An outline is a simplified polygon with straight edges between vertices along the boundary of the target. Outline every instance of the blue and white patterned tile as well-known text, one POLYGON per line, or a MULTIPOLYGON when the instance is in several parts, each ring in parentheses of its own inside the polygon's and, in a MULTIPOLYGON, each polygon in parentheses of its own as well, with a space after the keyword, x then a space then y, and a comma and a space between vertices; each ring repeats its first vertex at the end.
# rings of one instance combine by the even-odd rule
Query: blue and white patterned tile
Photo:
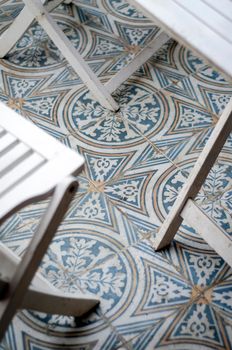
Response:
POLYGON ((178 96, 182 99, 186 99, 206 109, 210 113, 217 115, 221 114, 232 95, 232 83, 226 82, 222 76, 214 70, 204 67, 198 74, 192 76, 190 75, 184 78, 178 82, 167 87, 165 91, 172 93, 176 96, 178 96), (202 79, 202 74, 206 78, 208 79, 202 79))
POLYGON ((136 279, 136 267, 133 257, 129 251, 122 251, 119 256, 116 251, 116 245, 112 244, 112 240, 90 231, 74 233, 74 228, 70 231, 65 227, 62 234, 54 239, 43 261, 40 269, 42 273, 50 282, 61 290, 77 293, 78 291, 100 297, 101 302, 100 306, 88 316, 79 320, 74 321, 73 317, 65 317, 53 315, 49 315, 33 312, 25 311, 19 314, 21 329, 17 326, 17 322, 13 328, 23 339, 24 332, 32 335, 27 337, 33 339, 36 334, 42 342, 50 335, 50 343, 52 340, 56 343, 55 337, 59 337, 60 341, 65 344, 82 343, 82 340, 91 343, 91 339, 96 341, 96 349, 115 349, 115 344, 120 345, 120 337, 118 338, 113 328, 109 332, 109 323, 106 318, 106 314, 114 320, 121 316, 128 307, 133 299, 134 291, 134 286, 136 279), (28 328, 34 329, 32 334, 27 331, 28 328), (99 339, 101 346, 97 345, 99 339), (107 338, 103 335, 107 332, 107 338), (104 342, 110 346, 104 345, 104 342))
MULTIPOLYGON (((74 330, 67 338, 67 327, 64 326, 66 322, 65 318, 62 320, 54 319, 50 325, 47 325, 46 332, 41 332, 40 327, 35 322, 32 327, 32 323, 28 323, 26 318, 22 312, 17 316, 16 316, 13 322, 13 326, 11 326, 6 334, 5 338, 0 346, 1 350, 9 349, 14 350, 22 349, 27 350, 72 350, 100 350, 117 349, 123 344, 121 340, 110 326, 106 325, 104 329, 95 334, 86 332, 83 334, 79 332, 77 326, 74 330), (58 326, 57 320, 60 323, 59 330, 57 330, 58 326)), ((74 320, 72 324, 75 324, 74 320)))
MULTIPOLYGON (((108 155, 104 153, 99 153, 81 150, 86 160, 85 174, 81 178, 83 185, 83 190, 80 189, 82 194, 69 211, 68 218, 69 222, 77 219, 84 223, 88 220, 88 224, 95 224, 112 230, 111 234, 115 234, 126 246, 132 244, 136 241, 145 237, 149 231, 154 230, 157 226, 154 218, 150 213, 152 209, 146 197, 151 196, 152 180, 152 174, 150 168, 156 169, 161 161, 161 157, 157 155, 149 144, 139 150, 141 151, 119 154, 108 155)), ((163 157, 164 167, 168 161, 163 157)))
POLYGON ((195 55, 192 51, 181 45, 171 38, 167 43, 163 45, 161 49, 154 55, 154 59, 155 59, 154 63, 161 67, 172 68, 177 72, 175 73, 183 74, 183 77, 191 74, 195 74, 206 65, 206 61, 198 56, 195 55))
MULTIPOLYGON (((170 263, 166 257, 159 253, 154 253, 152 246, 147 242, 143 241, 126 250, 134 257, 136 268, 137 278, 134 282, 134 295, 132 301, 122 316, 114 320, 107 312, 105 315, 112 323, 118 332, 127 342, 134 341, 142 338, 145 333, 152 333, 154 330, 159 332, 165 320, 178 310, 180 310, 191 300, 192 287, 190 281, 180 274, 170 263)), ((146 344, 145 338, 143 343, 146 344)))
POLYGON ((124 0, 121 1, 115 0, 110 1, 104 0, 102 2, 103 5, 109 13, 123 20, 130 22, 137 22, 138 20, 138 25, 141 23, 146 23, 151 21, 146 18, 146 17, 133 6, 126 1, 124 0))
POLYGON ((113 112, 106 109, 92 99, 90 94, 85 89, 66 97, 65 110, 65 123, 69 132, 78 139, 80 146, 85 147, 87 146, 96 151, 96 147, 101 148, 109 152, 137 149, 147 138, 153 135, 162 135, 164 131, 166 123, 172 123, 168 119, 168 105, 164 95, 154 89, 151 94, 151 86, 143 82, 131 81, 124 84, 113 94, 120 107, 119 112, 113 112))
MULTIPOLYGON (((16 71, 23 71, 33 73, 33 72, 44 71, 45 66, 47 71, 55 70, 66 65, 66 62, 59 50, 51 40, 41 26, 37 23, 33 23, 2 61, 2 63, 6 68, 15 70, 16 71)), ((54 17, 61 29, 65 32, 72 43, 81 53, 88 46, 89 38, 84 27, 82 26, 77 26, 75 22, 68 13, 67 6, 63 8, 62 17, 57 14, 53 14, 54 17)))
MULTIPOLYGON (((232 171, 231 166, 231 143, 229 139, 220 153, 218 158, 210 171, 195 200, 198 206, 213 220, 219 225, 227 236, 231 239, 231 223, 232 225, 231 216, 231 175, 232 171)), ((207 131, 197 135, 192 139, 193 142, 189 143, 191 147, 189 147, 188 152, 190 159, 192 158, 192 166, 194 163, 197 156, 198 158, 212 130, 210 127, 207 131)), ((190 170, 186 170, 187 174, 190 170)))
POLYGON ((35 232, 37 226, 41 217, 39 214, 37 218, 33 218, 33 211, 31 207, 27 210, 30 211, 30 215, 25 220, 21 212, 16 214, 1 226, 1 230, 0 241, 3 243, 17 255, 22 256, 29 243, 35 232))
MULTIPOLYGON (((161 47, 149 60, 145 65, 149 67, 150 75, 152 82, 157 89, 164 89, 164 88, 177 83, 185 78, 187 78, 189 74, 194 74, 207 64, 206 62, 193 54, 193 52, 187 49, 176 42, 172 39, 171 39, 161 47)), ((143 74, 141 69, 135 74, 140 76, 143 74)))
POLYGON ((190 348, 195 350, 200 348, 206 350, 218 349, 222 350, 231 348, 231 338, 230 334, 231 330, 231 326, 223 320, 205 300, 202 302, 195 302, 187 308, 182 310, 179 314, 174 315, 174 317, 167 320, 165 327, 165 331, 162 337, 154 337, 149 345, 154 346, 158 349, 165 347, 167 349, 188 349, 190 348))
POLYGON ((53 241, 41 265, 41 273, 55 286, 59 289, 73 293, 79 292, 100 296, 102 306, 85 318, 78 320, 71 317, 52 315, 26 311, 20 313, 13 324, 12 328, 18 340, 24 342, 24 335, 33 343, 37 337, 40 344, 46 344, 46 338, 49 339, 48 344, 48 348, 59 339, 67 350, 71 344, 72 345, 86 342, 86 346, 93 341, 95 349, 109 348, 104 347, 104 341, 108 342, 114 349, 113 344, 119 344, 120 342, 116 335, 112 336, 112 329, 109 329, 109 325, 102 316, 103 312, 109 312, 112 317, 116 317, 124 311, 122 305, 126 306, 130 303, 132 291, 132 286, 128 289, 129 284, 133 284, 133 277, 130 273, 133 266, 132 256, 123 252, 122 256, 117 256, 117 248, 121 245, 111 237, 107 237, 101 233, 82 228, 78 231, 76 224, 72 227, 63 224, 59 230, 59 234, 53 241), (67 332, 69 336, 67 341, 67 332))
POLYGON ((49 83, 50 75, 42 76, 27 76, 20 74, 9 73, 5 71, 1 71, 0 73, 2 77, 3 86, 0 92, 0 100, 19 113, 58 139, 63 137, 67 134, 67 130, 60 125, 58 119, 58 108, 65 92, 63 91, 46 91, 47 84, 49 83))
MULTIPOLYGON (((176 272, 172 273, 172 277, 168 279, 167 270, 164 274, 161 279, 159 275, 160 266, 154 267, 154 275, 158 276, 159 280, 149 286, 147 294, 154 291, 153 286, 157 286, 158 295, 154 294, 153 304, 159 304, 160 300, 166 300, 166 303, 159 305, 160 309, 156 310, 156 313, 163 309, 167 312, 170 307, 170 312, 168 316, 144 330, 136 337, 129 342, 133 349, 140 349, 160 348, 164 347, 168 349, 184 349, 188 348, 195 349, 204 342, 204 349, 226 349, 231 347, 230 326, 228 328, 228 315, 231 315, 231 301, 229 287, 231 276, 231 270, 216 253, 202 251, 179 245, 175 245, 171 248, 177 250, 176 257, 179 261, 176 261, 173 254, 171 261, 169 255, 163 254, 163 258, 169 266, 177 267, 176 272), (172 298, 176 299, 172 308, 172 298), (182 290, 185 285, 186 296, 182 290)), ((162 269, 166 265, 162 262, 162 269)), ((154 264, 154 256, 151 263, 154 264)))
MULTIPOLYGON (((71 148, 84 155, 86 162, 85 170, 78 177, 80 187, 40 267, 42 274, 52 283, 62 290, 88 293, 101 299, 100 307, 82 319, 25 311, 18 313, 8 331, 0 349, 27 350, 63 349, 140 350, 157 349, 184 350, 188 349, 223 350, 232 348, 231 271, 221 258, 203 241, 201 237, 184 223, 170 246, 161 252, 154 252, 152 245, 161 223, 168 213, 232 92, 231 85, 222 75, 189 50, 171 40, 166 44, 124 84, 113 94, 121 107, 118 113, 109 112, 99 105, 83 85, 80 79, 40 27, 34 23, 0 64, 0 99, 71 148)), ((105 82, 133 57, 156 35, 157 29, 150 21, 124 0, 80 0, 73 5, 61 5, 52 14, 96 74, 105 82)), ((195 201, 231 236, 231 136, 195 201)), ((22 255, 48 203, 44 201, 23 208, 1 227, 1 240, 17 254, 22 255)), ((21 1, 5 1, 1 4, 0 33, 6 28, 22 7, 21 1)))
POLYGON ((232 233, 232 221, 231 217, 232 203, 231 176, 232 172, 231 161, 231 157, 227 155, 220 154, 219 158, 212 168, 198 195, 195 200, 198 206, 214 221, 219 225, 227 236, 231 239, 232 233))
POLYGON ((162 150, 166 150, 171 149, 176 146, 180 148, 180 153, 186 143, 191 144, 193 138, 200 134, 211 127, 214 126, 217 121, 217 117, 210 113, 204 108, 198 104, 193 100, 190 101, 186 99, 180 97, 175 94, 167 94, 165 97, 168 104, 169 116, 167 123, 164 126, 162 134, 154 135, 150 139, 158 148, 162 150))
POLYGON ((111 21, 111 16, 102 8, 101 3, 99 5, 101 8, 94 6, 90 6, 88 3, 74 2, 75 7, 74 10, 79 21, 79 23, 84 24, 96 30, 100 30, 105 32, 106 33, 110 33, 114 36, 114 32, 111 21))
POLYGON ((213 86, 215 89, 215 87, 219 87, 219 89, 225 87, 230 87, 232 83, 231 79, 227 78, 221 73, 210 65, 204 65, 204 66, 200 68, 197 72, 194 77, 198 79, 198 80, 213 86))
POLYGON ((4 1, 1 1, 0 20, 0 32, 2 33, 10 24, 13 20, 20 12, 23 6, 23 3, 13 1, 2 0, 4 1))
POLYGON ((18 233, 17 232, 23 224, 23 220, 21 218, 18 213, 15 214, 1 224, 0 229, 0 241, 5 244, 7 245, 13 243, 11 242, 16 240, 17 238, 18 233))

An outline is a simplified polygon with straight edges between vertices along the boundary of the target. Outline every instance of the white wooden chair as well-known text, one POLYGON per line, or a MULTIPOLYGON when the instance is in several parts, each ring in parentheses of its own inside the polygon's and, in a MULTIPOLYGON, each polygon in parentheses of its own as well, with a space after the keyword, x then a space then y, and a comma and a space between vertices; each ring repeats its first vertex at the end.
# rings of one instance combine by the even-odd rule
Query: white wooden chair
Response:
POLYGON ((83 158, 75 152, 69 149, 42 131, 37 127, 24 119, 6 106, 0 103, 0 224, 16 211, 27 204, 47 197, 52 194, 51 202, 26 250, 21 260, 3 244, 0 244, 0 341, 18 308, 36 309, 43 312, 79 316, 87 312, 99 303, 98 299, 82 295, 75 295, 58 290, 49 283, 36 271, 77 188, 77 180, 72 176, 79 173, 84 163, 83 158))
MULTIPOLYGON (((232 42, 231 38, 232 28, 232 0, 130 0, 139 10, 143 12, 149 17, 172 37, 198 53, 205 58, 221 71, 225 73, 228 78, 232 79, 232 42)), ((157 234, 155 245, 155 249, 160 249, 168 245, 174 237, 183 219, 199 233, 218 254, 222 256, 227 263, 232 267, 232 256, 231 251, 232 241, 221 231, 219 227, 206 216, 197 206, 193 201, 201 187, 223 146, 232 129, 232 99, 220 117, 211 136, 202 152, 187 181, 168 215, 157 234)))
MULTIPOLYGON (((24 0, 25 6, 21 12, 11 25, 0 37, 0 58, 4 57, 16 43, 31 24, 35 18, 43 28, 54 43, 58 48, 77 74, 99 102, 100 104, 108 109, 115 111, 119 110, 119 106, 111 95, 121 84, 125 81, 144 63, 169 39, 168 35, 161 31, 159 33, 147 47, 143 48, 131 62, 127 66, 123 68, 109 81, 104 86, 101 82, 71 43, 49 13, 52 10, 65 0, 50 0, 46 6, 45 0, 24 0)), ((68 4, 73 1, 67 0, 68 4)))

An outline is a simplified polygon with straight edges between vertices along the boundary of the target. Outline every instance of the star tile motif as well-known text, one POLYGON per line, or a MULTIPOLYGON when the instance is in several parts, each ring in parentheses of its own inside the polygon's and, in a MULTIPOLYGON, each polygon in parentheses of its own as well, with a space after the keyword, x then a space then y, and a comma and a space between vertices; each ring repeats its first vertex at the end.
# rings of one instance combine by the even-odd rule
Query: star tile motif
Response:
MULTIPOLYGON (((104 109, 88 91, 81 80, 35 20, 7 56, 0 60, 0 100, 72 149, 82 154, 85 159, 85 168, 78 178, 79 188, 40 266, 40 273, 57 288, 74 293, 82 292, 101 299, 101 303, 93 312, 81 318, 45 314, 34 311, 22 310, 17 313, 0 346, 0 350, 140 350, 161 349, 184 350, 223 350, 232 348, 232 269, 203 240, 200 234, 183 223, 170 246, 158 252, 154 252, 153 243, 161 225, 174 203, 191 170, 232 94, 232 84, 219 72, 190 50, 171 39, 164 45, 124 83, 113 94, 121 109, 116 113, 104 109)), ((59 5, 52 13, 58 24, 102 82, 106 82, 113 76, 158 35, 159 28, 125 0, 80 0, 73 3, 59 5)), ((224 234, 231 240, 232 189, 231 185, 232 171, 231 159, 232 141, 231 135, 196 198, 197 205, 224 230, 224 234)), ((0 240, 21 257, 50 201, 46 200, 25 207, 1 225, 0 240)), ((24 7, 21 0, 2 0, 0 12, 0 35, 24 7)))

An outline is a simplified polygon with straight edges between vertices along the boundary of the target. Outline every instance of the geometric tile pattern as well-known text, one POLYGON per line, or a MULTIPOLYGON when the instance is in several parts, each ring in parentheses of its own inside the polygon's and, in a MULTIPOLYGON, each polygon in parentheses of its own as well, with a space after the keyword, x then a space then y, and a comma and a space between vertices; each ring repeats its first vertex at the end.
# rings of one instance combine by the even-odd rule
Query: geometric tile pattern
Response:
MULTIPOLYGON (((113 94, 120 107, 119 113, 108 111, 96 101, 47 35, 35 21, 8 55, 0 61, 0 100, 69 147, 82 154, 86 162, 85 168, 78 178, 80 187, 40 266, 42 275, 60 289, 74 293, 78 291, 100 298, 101 303, 95 311, 79 319, 24 310, 17 313, 0 346, 2 350, 40 350, 51 349, 100 350, 199 349, 232 349, 232 270, 201 238, 199 234, 183 223, 171 245, 159 252, 154 252, 153 241, 162 222, 171 208, 232 93, 232 84, 204 60, 171 39, 113 94)), ((81 0, 72 5, 60 5, 52 14, 62 29, 102 81, 106 82, 157 35, 158 28, 124 0, 81 0)), ((232 173, 231 157, 232 141, 231 135, 196 199, 196 203, 221 227, 230 239, 232 234, 232 189, 231 185, 232 173)), ((23 208, 0 227, 0 239, 21 257, 38 223, 48 204, 47 200, 23 208)), ((5 0, 1 2, 0 19, 1 34, 22 9, 21 1, 5 0)))

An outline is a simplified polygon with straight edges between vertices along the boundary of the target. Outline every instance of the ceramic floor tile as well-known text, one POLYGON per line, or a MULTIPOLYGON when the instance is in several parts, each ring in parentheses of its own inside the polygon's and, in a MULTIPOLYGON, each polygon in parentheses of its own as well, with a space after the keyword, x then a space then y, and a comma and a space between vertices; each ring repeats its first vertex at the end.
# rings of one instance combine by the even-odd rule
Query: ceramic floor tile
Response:
POLYGON ((189 307, 176 314, 164 321, 160 328, 159 327, 155 327, 136 339, 130 342, 132 350, 155 349, 176 349, 180 350, 191 349, 195 350, 199 349, 204 350, 218 349, 222 350, 231 348, 231 325, 217 314, 211 306, 203 304, 194 303, 189 307), (224 329, 220 332, 221 326, 224 329))
POLYGON ((203 59, 195 55, 192 51, 181 45, 172 39, 171 39, 159 49, 148 62, 150 65, 150 69, 154 70, 153 75, 153 84, 158 88, 164 88, 171 85, 178 85, 178 82, 189 77, 194 77, 198 79, 202 82, 205 82, 210 85, 211 84, 215 87, 216 85, 220 87, 224 86, 229 85, 228 81, 216 70, 209 66, 207 62, 203 59))
POLYGON ((17 229, 18 231, 21 225, 22 225, 23 221, 18 214, 19 213, 16 213, 2 224, 0 228, 0 238, 1 242, 2 242, 7 245, 7 244, 11 244, 12 240, 17 237, 17 229))
MULTIPOLYGON (((133 256, 137 276, 133 290, 133 298, 123 314, 116 318, 112 317, 107 311, 105 315, 113 325, 119 334, 121 334, 126 341, 130 341, 137 337, 142 337, 145 332, 152 332, 154 328, 158 331, 166 319, 184 308, 190 303, 192 295, 192 286, 190 280, 181 274, 170 262, 166 257, 159 253, 154 253, 151 245, 147 242, 141 242, 131 247, 129 247, 125 253, 133 256)), ((131 284, 128 280, 128 286, 131 284)))
POLYGON ((144 23, 142 27, 138 28, 137 22, 129 24, 127 20, 118 19, 113 15, 106 11, 100 2, 99 9, 88 4, 72 6, 73 15, 78 21, 86 32, 88 37, 88 41, 87 46, 83 43, 79 46, 85 49, 83 53, 89 64, 90 63, 97 68, 98 75, 102 77, 113 75, 118 72, 121 67, 129 63, 137 53, 153 39, 160 29, 151 24, 144 23))
POLYGON ((0 100, 19 113, 55 137, 59 139, 63 137, 67 134, 67 130, 60 125, 58 119, 58 108, 65 93, 64 91, 47 91, 47 83, 48 85, 51 75, 27 75, 10 73, 4 70, 1 71, 2 89, 0 92, 0 100))
MULTIPOLYGON (((153 243, 162 222, 171 208, 232 93, 232 84, 204 60, 171 39, 113 94, 120 106, 120 112, 111 112, 100 106, 40 26, 35 21, 6 57, 0 61, 0 99, 63 143, 83 155, 86 162, 84 171, 78 176, 79 188, 40 266, 41 273, 58 288, 75 293, 79 291, 101 299, 100 305, 90 314, 78 319, 29 311, 20 311, 10 326, 0 349, 23 350, 67 349, 83 350, 148 350, 152 349, 183 350, 223 350, 232 348, 231 269, 192 228, 183 223, 170 246, 160 252, 154 252, 153 243)), ((81 0, 72 5, 60 5, 52 14, 77 49, 104 83, 133 58, 157 33, 157 27, 147 18, 124 0, 81 0)), ((231 157, 232 139, 231 135, 196 199, 197 204, 231 236, 231 157)), ((24 208, 1 226, 0 239, 19 256, 23 254, 48 203, 48 199, 24 208)), ((23 7, 21 1, 5 1, 1 3, 0 22, 1 34, 23 7)))
POLYGON ((146 141, 146 138, 158 133, 162 133, 165 122, 168 122, 168 107, 163 95, 155 90, 151 95, 151 87, 143 82, 130 80, 117 90, 113 95, 120 106, 120 111, 115 113, 104 108, 100 104, 93 100, 90 94, 86 89, 80 90, 74 93, 67 94, 61 106, 59 123, 65 125, 69 133, 78 140, 78 144, 84 148, 88 146, 90 150, 103 149, 108 152, 125 152, 135 150, 146 141), (62 118, 64 112, 65 114, 65 119, 62 118), (66 111, 61 113, 62 109, 66 111))
MULTIPOLYGON (((188 75, 197 73, 200 69, 206 65, 206 62, 202 59, 193 54, 191 51, 182 46, 172 39, 171 39, 161 47, 152 57, 145 65, 149 71, 152 82, 153 80, 153 85, 158 89, 163 89, 170 85, 177 84, 181 80, 188 77, 188 75)), ((149 79, 148 73, 144 75, 144 71, 141 67, 135 75, 143 76, 149 79)))
POLYGON ((1 229, 0 240, 5 244, 19 256, 22 256, 31 239, 36 232, 37 226, 48 205, 48 200, 35 204, 26 207, 21 210, 16 214, 1 225, 1 229))
POLYGON ((1 3, 0 22, 0 32, 2 33, 8 26, 17 15, 18 15, 21 10, 23 6, 23 4, 21 3, 17 3, 17 4, 13 1, 2 1, 1 3))
MULTIPOLYGON (((113 211, 117 216, 121 213, 121 221, 124 215, 125 220, 130 223, 146 235, 149 231, 154 231, 160 223, 160 218, 156 213, 156 209, 159 205, 155 195, 156 191, 156 185, 165 173, 176 167, 165 155, 161 154, 148 143, 146 143, 136 152, 109 155, 102 153, 91 152, 81 150, 86 160, 86 173, 88 185, 86 187, 86 192, 87 198, 83 197, 83 201, 78 208, 83 211, 82 204, 87 212, 90 210, 89 215, 93 215, 92 219, 96 220, 100 219, 100 215, 97 203, 104 202, 110 210, 112 216, 113 211), (89 203, 91 197, 92 199, 92 205, 89 203)), ((103 215, 104 210, 100 213, 103 215)))
MULTIPOLYGON (((220 226, 229 237, 231 237, 231 172, 232 174, 231 165, 231 147, 230 138, 229 138, 224 148, 220 153, 218 158, 208 175, 204 183, 195 200, 198 206, 213 220, 220 226)), ((173 159, 173 161, 183 175, 187 177, 199 156, 207 139, 208 139, 213 128, 210 128, 193 136, 189 141, 185 143, 182 153, 173 152, 178 148, 168 149, 168 156, 173 159)), ((175 175, 171 175, 170 179, 166 182, 163 178, 164 189, 164 193, 169 196, 169 200, 164 199, 164 203, 168 203, 171 207, 171 201, 175 199, 175 188, 177 181, 177 171, 174 170, 175 175)), ((168 212, 168 207, 164 206, 168 212)), ((183 225, 181 230, 185 230, 183 225)), ((178 181, 182 181, 180 177, 178 181)))
POLYGON ((14 319, 13 323, 14 327, 11 327, 6 334, 5 338, 0 346, 1 350, 11 349, 12 350, 24 349, 57 350, 75 350, 103 350, 116 349, 123 345, 120 338, 109 325, 105 324, 96 334, 87 327, 80 327, 73 318, 69 319, 64 317, 63 318, 55 316, 50 319, 44 315, 40 314, 40 318, 34 314, 34 315, 24 312, 20 312, 14 319), (43 327, 46 323, 46 328, 43 327))
POLYGON ((40 271, 51 283, 61 290, 68 291, 74 293, 82 292, 86 295, 94 296, 99 298, 101 302, 97 309, 85 318, 79 320, 80 331, 85 325, 95 333, 103 327, 105 323, 105 317, 115 319, 122 315, 129 306, 133 298, 136 281, 136 267, 132 255, 126 250, 117 251, 118 242, 114 242, 110 237, 103 236, 93 231, 83 229, 78 232, 74 232, 74 228, 69 231, 66 227, 63 231, 63 235, 59 234, 53 241, 41 265, 40 271))
MULTIPOLYGON (((61 53, 51 40, 43 29, 38 23, 34 22, 11 50, 3 61, 6 66, 15 70, 24 70, 30 72, 43 71, 45 66, 47 70, 57 69, 65 66, 66 63, 61 53)), ((59 10, 55 10, 52 15, 60 27, 67 35, 75 47, 82 53, 86 47, 89 40, 88 34, 83 26, 77 26, 75 21, 74 21, 72 12, 70 6, 62 6, 62 15, 60 16, 59 10)))
POLYGON ((133 6, 126 1, 124 0, 120 1, 114 0, 111 1, 103 0, 102 3, 104 7, 109 13, 114 15, 114 16, 127 21, 130 22, 138 22, 138 24, 142 23, 143 25, 144 21, 146 23, 151 21, 147 18, 133 6))
POLYGON ((216 253, 197 249, 192 249, 182 245, 176 245, 172 247, 179 252, 175 254, 180 260, 176 261, 173 253, 172 258, 162 253, 163 262, 156 265, 154 254, 151 260, 146 260, 140 252, 139 257, 146 262, 147 267, 143 280, 145 280, 147 285, 146 294, 142 297, 138 307, 129 317, 124 325, 119 324, 118 328, 127 340, 129 346, 133 349, 147 349, 160 348, 164 347, 168 349, 184 349, 188 348, 195 349, 200 345, 204 343, 204 349, 226 349, 231 347, 230 329, 230 325, 228 317, 231 311, 231 304, 229 287, 231 278, 231 270, 216 253), (147 320, 147 328, 139 327, 135 317, 138 316, 138 310, 143 310, 145 316, 143 321, 147 320), (149 312, 154 312, 154 320, 148 326, 149 312), (165 317, 159 319, 159 315, 165 312, 165 317), (150 283, 153 277, 156 283, 150 283), (157 290, 152 286, 160 286, 157 290), (172 304, 173 297, 176 301, 172 304))
POLYGON ((194 102, 200 106, 208 110, 208 112, 216 115, 220 115, 224 109, 229 100, 232 95, 232 84, 223 80, 222 76, 218 73, 212 69, 205 68, 199 73, 195 75, 190 75, 180 80, 175 84, 169 86, 164 90, 166 91, 180 97, 181 98, 189 100, 189 102, 194 102))
POLYGON ((182 98, 175 93, 169 93, 171 94, 165 92, 164 96, 167 106, 167 111, 168 117, 166 120, 164 117, 164 122, 162 132, 154 134, 149 138, 151 142, 155 144, 158 148, 163 149, 167 148, 172 147, 176 144, 186 143, 186 141, 190 141, 192 136, 199 134, 205 130, 215 125, 218 119, 218 117, 211 113, 205 108, 198 104, 194 99, 186 98, 182 98))
POLYGON ((84 173, 80 178, 80 190, 77 196, 79 198, 72 206, 69 212, 68 217, 69 222, 80 221, 84 223, 87 221, 89 225, 94 224, 100 227, 106 227, 112 231, 111 235, 116 235, 126 246, 132 244, 137 240, 147 237, 148 233, 156 228, 157 224, 150 201, 152 194, 153 183, 162 170, 157 168, 163 162, 163 169, 170 166, 166 158, 156 154, 154 150, 149 144, 145 144, 141 149, 136 152, 112 154, 101 153, 92 152, 78 148, 86 160, 86 165, 84 173), (156 177, 153 173, 157 173, 156 177))
POLYGON ((197 71, 194 76, 195 78, 215 87, 217 86, 220 88, 230 86, 232 82, 230 78, 226 78, 226 76, 222 73, 217 70, 213 67, 208 64, 206 64, 197 71))

